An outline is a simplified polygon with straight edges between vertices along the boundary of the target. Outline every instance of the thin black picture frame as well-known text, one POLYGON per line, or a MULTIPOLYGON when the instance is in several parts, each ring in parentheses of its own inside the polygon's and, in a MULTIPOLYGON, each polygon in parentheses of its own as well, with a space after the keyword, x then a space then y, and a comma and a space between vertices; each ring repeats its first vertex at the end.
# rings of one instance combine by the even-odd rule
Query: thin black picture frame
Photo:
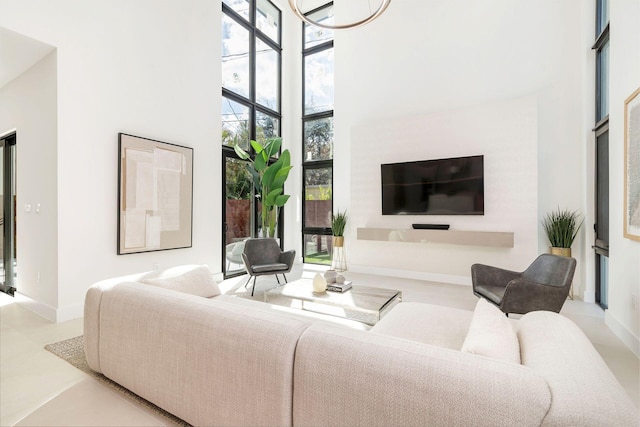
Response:
POLYGON ((118 193, 117 254, 120 255, 187 248, 192 247, 193 235, 193 148, 119 132, 118 137, 118 193))

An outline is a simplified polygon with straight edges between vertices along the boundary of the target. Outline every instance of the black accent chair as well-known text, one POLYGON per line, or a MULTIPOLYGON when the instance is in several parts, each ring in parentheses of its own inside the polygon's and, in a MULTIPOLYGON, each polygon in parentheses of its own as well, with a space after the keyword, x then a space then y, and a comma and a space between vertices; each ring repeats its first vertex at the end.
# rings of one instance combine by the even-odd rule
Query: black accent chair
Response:
POLYGON ((281 283, 277 274, 282 274, 286 284, 287 280, 285 274, 291 271, 295 257, 295 250, 282 252, 276 240, 272 238, 256 238, 246 240, 244 246, 242 257, 244 264, 249 275, 245 288, 247 287, 253 276, 254 280, 251 296, 255 295, 254 294, 257 276, 266 275, 275 275, 279 285, 281 283))
POLYGON ((515 272, 481 264, 472 265, 471 270, 473 289, 474 294, 485 299, 499 307, 502 312, 507 313, 525 314, 531 311, 544 310, 559 313, 569 293, 571 286, 576 266, 576 259, 549 254, 542 254, 523 272, 515 272))

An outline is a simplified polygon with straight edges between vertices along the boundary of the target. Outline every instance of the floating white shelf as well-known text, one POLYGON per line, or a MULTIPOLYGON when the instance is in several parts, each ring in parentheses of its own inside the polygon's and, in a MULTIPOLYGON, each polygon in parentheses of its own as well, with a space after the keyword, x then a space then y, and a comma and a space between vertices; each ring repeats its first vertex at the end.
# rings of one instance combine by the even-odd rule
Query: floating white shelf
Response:
POLYGON ((506 232, 473 231, 451 230, 398 229, 375 228, 357 228, 357 240, 382 241, 393 241, 423 243, 433 243, 459 245, 474 246, 501 247, 510 248, 514 248, 514 232, 506 232))

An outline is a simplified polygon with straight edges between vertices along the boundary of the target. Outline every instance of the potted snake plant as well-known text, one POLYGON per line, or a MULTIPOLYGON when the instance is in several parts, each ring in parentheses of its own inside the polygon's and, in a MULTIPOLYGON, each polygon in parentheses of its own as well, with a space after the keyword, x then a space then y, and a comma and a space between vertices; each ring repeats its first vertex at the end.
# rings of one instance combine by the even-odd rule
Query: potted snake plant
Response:
POLYGON ((346 256, 344 248, 344 233, 348 217, 346 211, 342 212, 338 210, 337 213, 332 215, 331 225, 333 238, 332 265, 332 269, 339 271, 344 271, 347 269, 346 262, 346 256))

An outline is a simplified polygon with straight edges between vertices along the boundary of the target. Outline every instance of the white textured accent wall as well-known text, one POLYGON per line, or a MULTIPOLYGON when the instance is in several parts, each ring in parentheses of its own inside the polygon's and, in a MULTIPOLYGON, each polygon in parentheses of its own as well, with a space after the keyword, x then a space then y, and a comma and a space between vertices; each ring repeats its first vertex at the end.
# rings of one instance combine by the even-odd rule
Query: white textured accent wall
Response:
MULTIPOLYGON (((466 0, 439 2, 408 0, 392 4, 379 19, 357 30, 336 33, 335 138, 334 182, 339 183, 333 192, 337 208, 358 209, 353 200, 364 198, 350 182, 356 171, 351 170, 352 156, 363 156, 362 151, 352 147, 355 129, 370 123, 380 125, 412 117, 444 117, 450 112, 478 109, 530 97, 536 98, 537 172, 537 199, 531 198, 538 220, 518 219, 519 225, 531 227, 537 235, 535 254, 548 251, 548 244, 539 220, 549 211, 559 206, 589 214, 593 207, 586 204, 585 191, 593 179, 586 166, 586 153, 592 150, 587 137, 591 135, 592 117, 584 109, 594 99, 584 92, 584 87, 593 87, 593 81, 586 78, 584 58, 591 58, 593 53, 582 37, 584 24, 592 27, 594 19, 580 15, 584 8, 592 9, 594 5, 575 0, 562 1, 548 0, 514 2, 510 0, 491 0, 477 4, 466 0)), ((590 226, 583 228, 573 248, 578 264, 574 284, 578 296, 585 294, 585 258, 593 256, 589 244, 583 236, 590 226)), ((443 140, 428 140, 420 136, 411 141, 412 149, 457 150, 469 154, 474 145, 454 146, 443 140)), ((521 268, 531 262, 531 256, 519 252, 519 245, 503 260, 510 264, 517 263, 521 268)), ((454 247, 442 247, 443 259, 467 258, 469 253, 454 247)), ((426 260, 394 261, 411 269, 426 260)), ((383 256, 373 258, 381 249, 376 249, 361 258, 377 259, 381 269, 383 256)), ((503 259, 485 251, 478 250, 478 262, 482 258, 503 259)), ((484 227, 493 221, 488 212, 485 219, 474 223, 484 227)), ((467 220, 457 219, 452 225, 459 228, 468 226, 467 220)), ((347 253, 350 260, 361 255, 352 250, 347 253)), ((335 8, 346 7, 352 2, 338 2, 335 8)), ((452 267, 438 262, 438 270, 452 267)), ((515 229, 517 246, 522 235, 515 229)), ((452 126, 456 133, 469 131, 452 126)), ((394 254, 394 248, 389 247, 383 251, 394 254)), ((458 275, 465 268, 457 266, 458 275)), ((512 228, 510 223, 499 225, 512 228)), ((377 198, 376 193, 365 196, 377 198)))
POLYGON ((470 276, 470 266, 476 262, 492 264, 514 269, 524 269, 523 260, 531 260, 538 254, 537 214, 538 191, 537 184, 537 103, 535 98, 529 97, 517 100, 437 113, 387 119, 354 127, 351 136, 351 184, 349 262, 353 269, 364 270, 371 268, 397 270, 407 270, 407 275, 417 272, 439 275, 451 275, 454 282, 458 277, 470 276), (442 216, 422 215, 382 216, 381 211, 380 164, 467 156, 484 154, 485 186, 485 216, 442 216), (430 223, 451 224, 451 230, 510 231, 515 233, 514 248, 496 248, 435 244, 360 241, 356 240, 356 227, 411 228, 411 223, 430 223))

